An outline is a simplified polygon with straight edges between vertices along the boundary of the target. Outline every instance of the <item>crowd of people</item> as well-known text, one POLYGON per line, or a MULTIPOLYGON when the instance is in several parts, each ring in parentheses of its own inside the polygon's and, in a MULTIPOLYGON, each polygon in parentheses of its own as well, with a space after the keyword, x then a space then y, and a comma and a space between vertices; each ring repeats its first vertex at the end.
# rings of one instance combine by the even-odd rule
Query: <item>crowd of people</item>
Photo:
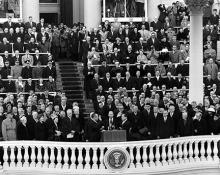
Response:
MULTIPOLYGON (((0 40, 0 124, 1 128, 0 133, 0 140, 8 141, 11 140, 30 140, 34 139, 43 140, 48 136, 51 140, 55 139, 49 134, 49 128, 45 129, 44 125, 49 117, 50 119, 50 113, 54 113, 54 106, 64 104, 60 98, 62 97, 66 99, 65 94, 57 91, 56 84, 56 73, 55 62, 59 55, 60 51, 56 47, 56 33, 60 32, 63 29, 45 23, 43 18, 39 23, 33 22, 31 15, 25 24, 21 19, 16 23, 12 22, 12 18, 10 15, 7 21, 1 25, 0 40), (35 124, 39 126, 35 128, 35 124)), ((60 40, 59 42, 59 48, 60 46, 60 40)))
POLYGON ((93 29, 89 30, 82 24, 74 24, 72 28, 62 24, 58 26, 45 25, 43 19, 37 24, 33 22, 31 16, 28 23, 12 23, 10 16, 7 22, 3 24, 0 47, 2 54, 2 62, 4 66, 1 71, 2 80, 0 83, 2 92, 17 92, 17 96, 10 93, 0 97, 0 121, 2 128, 0 135, 1 140, 41 140, 75 142, 79 141, 100 142, 102 131, 109 130, 126 130, 127 141, 133 141, 151 139, 160 139, 185 136, 212 134, 220 134, 220 83, 219 62, 217 54, 217 42, 220 38, 218 33, 220 26, 219 17, 215 8, 209 17, 205 16, 204 33, 204 104, 188 103, 188 91, 189 61, 194 58, 189 58, 190 47, 189 42, 189 10, 177 2, 167 8, 162 4, 158 5, 161 14, 152 21, 143 21, 139 23, 120 23, 116 21, 112 23, 107 21, 93 29), (84 65, 85 87, 86 96, 93 101, 95 111, 91 113, 87 120, 81 113, 78 103, 69 104, 64 92, 57 91, 53 96, 49 92, 55 91, 56 70, 53 63, 60 57, 69 57, 76 61, 82 61, 84 65), (34 78, 39 79, 40 85, 31 86, 33 90, 29 86, 34 78), (23 66, 19 77, 13 68, 23 66), (38 69, 44 66, 40 77, 38 69), (11 84, 16 78, 14 91, 11 84), (30 67, 34 67, 32 71, 26 72, 30 67), (27 79, 25 85, 23 79, 27 79), (10 72, 7 67, 11 67, 10 72))
POLYGON ((217 54, 217 42, 219 39, 219 31, 220 23, 219 16, 216 9, 211 10, 212 1, 208 1, 207 5, 204 9, 204 27, 203 31, 204 43, 204 104, 198 104, 195 102, 189 103, 188 99, 189 62, 191 58, 189 56, 190 47, 189 43, 190 33, 189 29, 190 25, 190 18, 188 8, 179 4, 179 2, 173 3, 171 7, 166 8, 163 4, 158 5, 160 12, 159 18, 156 18, 152 21, 143 21, 140 23, 121 23, 117 22, 111 23, 107 21, 86 35, 84 43, 82 44, 83 52, 82 58, 84 63, 85 89, 87 97, 93 101, 95 112, 91 117, 95 116, 99 124, 100 130, 122 129, 127 131, 127 140, 159 139, 183 136, 214 134, 220 134, 220 117, 219 102, 220 88, 219 57, 217 54))

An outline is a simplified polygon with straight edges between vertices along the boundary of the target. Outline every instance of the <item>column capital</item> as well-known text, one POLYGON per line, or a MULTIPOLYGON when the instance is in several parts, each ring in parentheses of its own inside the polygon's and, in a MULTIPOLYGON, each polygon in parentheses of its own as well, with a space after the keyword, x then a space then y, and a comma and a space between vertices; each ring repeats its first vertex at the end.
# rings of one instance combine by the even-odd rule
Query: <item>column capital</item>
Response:
POLYGON ((191 12, 197 12, 197 14, 200 10, 202 12, 203 11, 203 7, 205 7, 209 2, 209 0, 184 0, 186 4, 189 8, 191 12))

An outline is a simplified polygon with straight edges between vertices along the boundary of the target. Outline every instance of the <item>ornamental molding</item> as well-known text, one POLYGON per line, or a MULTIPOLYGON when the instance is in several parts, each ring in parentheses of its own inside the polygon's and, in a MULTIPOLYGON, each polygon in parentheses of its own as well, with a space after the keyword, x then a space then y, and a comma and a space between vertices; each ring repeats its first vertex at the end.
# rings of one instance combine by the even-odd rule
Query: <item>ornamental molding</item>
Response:
POLYGON ((209 6, 209 0, 184 0, 186 5, 187 5, 191 12, 192 11, 197 10, 202 11, 205 6, 209 6))

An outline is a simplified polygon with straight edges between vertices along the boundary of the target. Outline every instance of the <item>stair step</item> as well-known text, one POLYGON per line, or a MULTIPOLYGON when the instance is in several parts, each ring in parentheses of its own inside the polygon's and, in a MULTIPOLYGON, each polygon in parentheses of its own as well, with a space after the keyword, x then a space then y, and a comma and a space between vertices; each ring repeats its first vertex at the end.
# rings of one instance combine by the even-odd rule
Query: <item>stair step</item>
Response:
POLYGON ((79 76, 76 74, 70 73, 66 73, 68 74, 61 74, 62 76, 62 78, 74 78, 79 76))
POLYGON ((81 76, 77 77, 68 77, 62 78, 61 77, 62 81, 66 82, 64 81, 75 81, 75 78, 82 78, 83 80, 83 77, 79 77, 81 76))

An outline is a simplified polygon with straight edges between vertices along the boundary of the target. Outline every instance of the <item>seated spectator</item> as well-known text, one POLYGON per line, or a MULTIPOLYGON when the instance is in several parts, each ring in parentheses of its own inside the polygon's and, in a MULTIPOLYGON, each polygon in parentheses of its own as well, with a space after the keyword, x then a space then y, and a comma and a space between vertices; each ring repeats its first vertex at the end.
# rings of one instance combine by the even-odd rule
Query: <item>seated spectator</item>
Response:
POLYGON ((212 48, 210 44, 209 45, 208 43, 207 48, 204 52, 204 60, 205 58, 204 62, 205 62, 209 59, 212 58, 214 61, 216 58, 216 51, 213 49, 212 48))
POLYGON ((100 61, 100 55, 95 51, 95 47, 92 47, 91 51, 89 52, 88 53, 88 61, 92 63, 92 65, 98 65, 100 61))
POLYGON ((31 78, 32 78, 32 69, 33 69, 30 64, 30 62, 31 61, 27 60, 25 65, 26 66, 22 68, 22 70, 21 74, 22 78, 26 79, 31 78))
POLYGON ((218 68, 217 64, 214 63, 212 58, 210 58, 208 62, 205 64, 204 69, 204 75, 211 75, 212 80, 215 80, 217 77, 218 72, 218 68))
POLYGON ((189 76, 189 65, 187 64, 185 64, 184 60, 180 60, 180 64, 178 64, 178 66, 176 68, 176 73, 178 74, 182 74, 182 76, 189 76))
POLYGON ((5 85, 5 91, 8 92, 16 92, 16 88, 15 83, 12 79, 12 76, 9 75, 7 78, 8 78, 8 81, 6 81, 4 87, 5 85))
POLYGON ((166 70, 164 66, 160 61, 157 66, 155 68, 155 72, 159 71, 159 72, 161 76, 165 76, 166 74, 166 70))
POLYGON ((35 51, 37 48, 37 44, 35 42, 35 38, 32 36, 30 39, 30 40, 27 44, 25 48, 26 48, 26 51, 28 49, 30 53, 35 53, 35 51))
POLYGON ((11 68, 9 62, 10 61, 5 61, 5 66, 1 69, 0 74, 1 72, 2 79, 7 79, 8 77, 11 73, 11 68))
POLYGON ((24 45, 21 38, 20 33, 18 36, 20 37, 17 37, 16 41, 13 46, 13 50, 16 51, 17 49, 20 53, 24 53, 24 45))
POLYGON ((22 92, 25 92, 25 81, 23 81, 21 76, 19 77, 18 78, 15 83, 16 89, 16 91, 18 94, 22 92))
POLYGON ((147 50, 152 50, 152 45, 155 49, 155 51, 159 51, 160 49, 160 41, 156 38, 156 34, 157 33, 153 32, 152 31, 151 36, 147 41, 147 50))
MULTIPOLYGON (((26 81, 25 85, 25 89, 24 87, 25 92, 30 92, 31 91, 35 92, 35 82, 30 78, 26 81)), ((55 91, 51 91, 49 92, 53 92, 55 91)))
POLYGON ((176 69, 172 62, 170 61, 169 60, 168 65, 166 69, 166 72, 170 72, 172 76, 175 76, 176 74, 176 69))
POLYGON ((43 78, 49 78, 47 77, 52 76, 56 81, 56 74, 57 76, 56 72, 56 68, 52 65, 52 61, 48 61, 48 66, 43 69, 43 78))
POLYGON ((46 84, 46 89, 50 92, 55 92, 56 90, 56 84, 53 78, 51 77, 53 76, 49 76, 49 79, 46 84))
POLYGON ((177 51, 177 46, 175 45, 172 46, 172 52, 171 50, 169 57, 170 55, 170 61, 173 63, 179 63, 182 58, 182 55, 180 51, 178 49, 177 51))
POLYGON ((22 68, 19 64, 19 60, 16 60, 15 63, 15 65, 11 67, 11 74, 10 75, 14 78, 12 79, 16 79, 21 76, 22 68))
POLYGON ((25 66, 25 64, 28 60, 29 62, 29 63, 32 67, 33 63, 33 58, 32 54, 31 56, 29 51, 27 48, 24 56, 22 56, 22 65, 25 66))

